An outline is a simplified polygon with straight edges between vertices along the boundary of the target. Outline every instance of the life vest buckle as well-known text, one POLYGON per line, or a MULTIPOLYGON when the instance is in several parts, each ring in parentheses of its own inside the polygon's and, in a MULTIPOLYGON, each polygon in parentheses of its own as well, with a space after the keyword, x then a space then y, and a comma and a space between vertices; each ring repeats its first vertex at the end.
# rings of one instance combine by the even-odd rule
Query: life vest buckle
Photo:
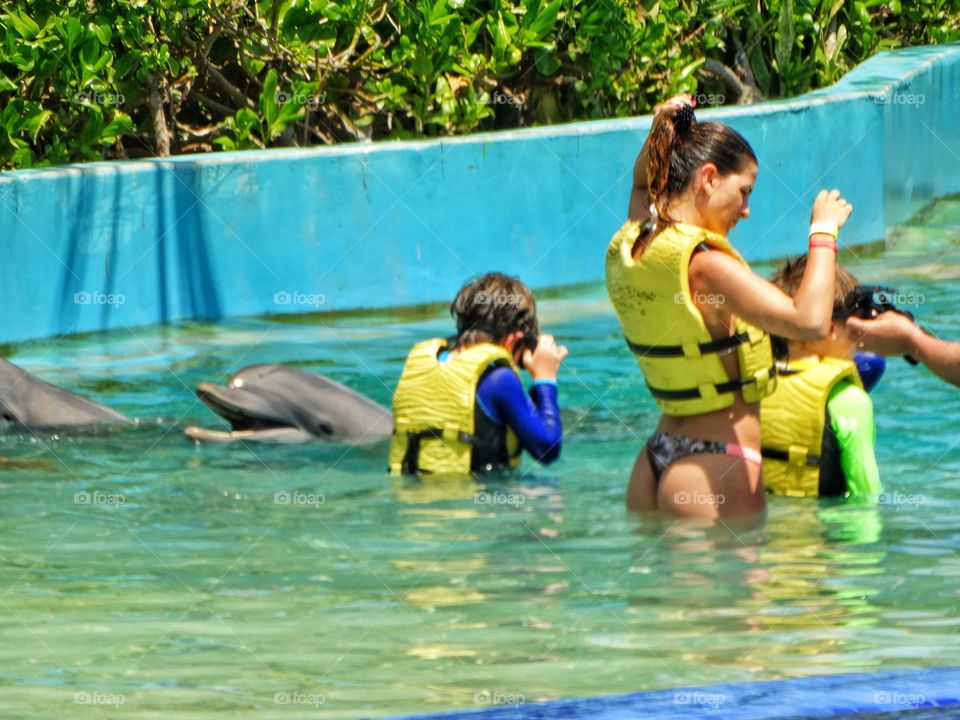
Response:
POLYGON ((790 466, 796 468, 805 468, 807 465, 808 450, 804 447, 795 445, 791 445, 787 451, 788 457, 787 461, 790 466))
POLYGON ((712 383, 707 383, 697 387, 701 398, 708 400, 715 400, 718 396, 718 390, 716 384, 712 383))
POLYGON ((695 341, 684 343, 680 346, 682 348, 683 356, 687 358, 698 358, 702 356, 701 348, 699 343, 695 341))
POLYGON ((758 389, 764 389, 776 376, 776 367, 767 367, 769 368, 764 368, 754 373, 753 379, 758 389))
POLYGON ((442 439, 447 442, 458 442, 461 438, 461 428, 457 425, 444 425, 442 432, 442 439))

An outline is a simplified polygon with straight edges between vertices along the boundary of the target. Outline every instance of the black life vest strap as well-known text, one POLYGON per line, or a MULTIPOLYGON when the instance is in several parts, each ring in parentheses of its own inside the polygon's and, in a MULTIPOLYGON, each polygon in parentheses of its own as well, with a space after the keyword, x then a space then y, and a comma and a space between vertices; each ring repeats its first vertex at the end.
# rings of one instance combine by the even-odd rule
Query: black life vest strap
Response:
MULTIPOLYGON (((647 387, 654 398, 666 400, 686 400, 699 399, 702 395, 698 387, 678 390, 671 390, 651 387, 648 383, 647 387)), ((756 383, 756 378, 742 379, 738 378, 722 383, 714 384, 717 394, 721 394, 733 392, 740 390, 749 385, 756 383)), ((769 373, 770 377, 774 377, 778 374, 776 366, 771 366, 769 373)))
MULTIPOLYGON (((657 399, 670 400, 686 400, 697 399, 701 397, 701 393, 699 388, 694 388, 678 390, 673 390, 654 388, 648 384, 647 386, 651 394, 657 399)), ((718 394, 734 392, 755 381, 744 381, 737 379, 715 385, 718 394)))
MULTIPOLYGON (((761 447, 761 454, 763 458, 785 462, 789 462, 789 453, 783 450, 766 447, 761 447)), ((806 465, 810 467, 819 467, 821 462, 821 456, 808 454, 806 460, 806 465)))
MULTIPOLYGON (((407 433, 407 448, 402 461, 402 472, 406 474, 413 474, 420 475, 424 474, 419 465, 420 444, 423 439, 444 439, 444 429, 432 427, 419 431, 407 433)), ((478 438, 463 431, 459 431, 457 440, 475 446, 478 438)))
MULTIPOLYGON (((627 344, 631 351, 638 355, 649 357, 685 357, 682 345, 643 345, 632 342, 629 338, 625 338, 627 344)), ((742 344, 749 341, 749 335, 745 332, 741 332, 722 339, 698 344, 701 355, 716 353, 732 350, 742 344)))

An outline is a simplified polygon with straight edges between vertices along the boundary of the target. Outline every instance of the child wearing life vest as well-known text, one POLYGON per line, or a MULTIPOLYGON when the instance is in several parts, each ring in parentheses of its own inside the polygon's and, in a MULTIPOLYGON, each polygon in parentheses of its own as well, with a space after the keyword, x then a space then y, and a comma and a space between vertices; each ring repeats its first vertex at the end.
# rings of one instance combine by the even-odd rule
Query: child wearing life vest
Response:
MULTIPOLYGON (((846 326, 845 299, 859 283, 850 273, 838 266, 836 270, 833 318, 828 336, 823 340, 808 342, 792 341, 780 343, 786 354, 779 360, 777 389, 761 401, 761 432, 764 485, 774 494, 810 497, 879 494, 881 489, 875 454, 875 429, 872 402, 864 387, 854 359, 858 337, 846 326)), ((772 281, 790 296, 796 294, 808 260, 803 256, 782 265, 772 281)))
POLYGON ((477 473, 518 466, 522 449, 544 464, 556 461, 561 451, 562 429, 557 399, 557 371, 568 352, 566 346, 558 346, 551 335, 540 335, 533 293, 518 279, 500 273, 491 273, 465 284, 449 308, 456 322, 456 335, 449 339, 436 338, 416 343, 408 356, 393 399, 394 433, 389 455, 390 474, 456 474, 477 473), (519 368, 524 367, 534 380, 528 395, 523 389, 519 368))

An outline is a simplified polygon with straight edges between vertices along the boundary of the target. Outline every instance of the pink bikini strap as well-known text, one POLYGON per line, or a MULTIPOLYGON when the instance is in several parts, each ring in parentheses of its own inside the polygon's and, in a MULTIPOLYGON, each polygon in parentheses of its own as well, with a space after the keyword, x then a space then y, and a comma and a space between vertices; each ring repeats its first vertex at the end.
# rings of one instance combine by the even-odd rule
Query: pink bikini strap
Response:
POLYGON ((760 452, 751 448, 736 444, 728 443, 726 446, 726 454, 730 456, 740 457, 747 461, 762 465, 762 456, 760 452))

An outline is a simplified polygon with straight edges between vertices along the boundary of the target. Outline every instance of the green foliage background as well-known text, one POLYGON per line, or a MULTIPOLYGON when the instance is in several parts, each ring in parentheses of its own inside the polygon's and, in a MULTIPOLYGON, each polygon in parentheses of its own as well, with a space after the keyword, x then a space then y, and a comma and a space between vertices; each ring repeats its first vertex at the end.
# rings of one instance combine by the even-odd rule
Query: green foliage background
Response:
POLYGON ((69 0, 0 3, 0 168, 24 168, 78 161, 206 151, 456 134, 479 130, 643 114, 664 96, 690 89, 727 102, 794 95, 828 84, 880 49, 960 40, 960 0, 877 1, 873 0, 639 0, 416 0, 377 2, 370 0, 69 0))

